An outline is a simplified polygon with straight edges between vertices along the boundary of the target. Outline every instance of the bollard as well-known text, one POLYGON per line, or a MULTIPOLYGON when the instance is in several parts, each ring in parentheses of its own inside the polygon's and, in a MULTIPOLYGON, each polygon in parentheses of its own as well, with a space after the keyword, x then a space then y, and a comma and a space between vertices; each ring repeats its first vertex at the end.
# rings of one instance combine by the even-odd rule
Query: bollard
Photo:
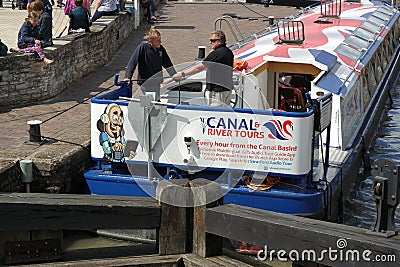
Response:
POLYGON ((27 122, 27 124, 30 126, 29 131, 29 141, 35 143, 40 143, 41 141, 40 123, 41 125, 42 121, 39 120, 32 120, 27 122))
POLYGON ((398 166, 392 161, 388 159, 379 159, 374 161, 374 168, 372 172, 373 176, 373 194, 377 207, 377 217, 372 229, 367 233, 380 236, 387 238, 398 234, 395 223, 395 217, 394 219, 396 208, 400 201, 400 181, 399 177, 400 167, 398 166))
POLYGON ((269 26, 270 26, 274 24, 274 16, 268 16, 269 26))
POLYGON ((32 170, 32 160, 22 160, 20 161, 21 175, 21 182, 25 184, 26 186, 26 193, 30 193, 30 183, 31 183, 33 179, 32 170))
POLYGON ((205 58, 205 54, 206 46, 198 46, 198 59, 202 59, 205 58))

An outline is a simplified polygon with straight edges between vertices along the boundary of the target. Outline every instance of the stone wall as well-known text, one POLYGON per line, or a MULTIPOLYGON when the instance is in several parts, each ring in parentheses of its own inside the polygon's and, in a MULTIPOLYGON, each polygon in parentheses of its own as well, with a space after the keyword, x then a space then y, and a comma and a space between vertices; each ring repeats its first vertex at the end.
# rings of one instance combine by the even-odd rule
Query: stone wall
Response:
POLYGON ((11 106, 24 105, 51 98, 67 88, 72 82, 93 71, 97 68, 107 63, 118 49, 134 28, 134 16, 127 12, 120 12, 117 16, 102 17, 102 22, 96 22, 91 28, 92 33, 82 33, 64 36, 58 39, 54 39, 54 46, 45 49, 45 54, 54 61, 51 65, 46 65, 34 54, 10 54, 4 57, 0 57, 0 107, 11 106))

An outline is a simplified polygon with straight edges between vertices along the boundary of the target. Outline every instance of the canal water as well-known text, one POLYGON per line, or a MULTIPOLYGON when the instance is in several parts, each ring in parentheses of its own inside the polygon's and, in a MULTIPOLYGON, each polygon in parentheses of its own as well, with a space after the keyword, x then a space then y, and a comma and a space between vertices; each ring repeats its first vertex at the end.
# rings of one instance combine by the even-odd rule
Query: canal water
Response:
MULTIPOLYGON (((391 91, 393 103, 390 107, 389 104, 383 121, 380 128, 378 129, 376 141, 370 156, 371 165, 376 159, 387 158, 392 159, 395 163, 400 164, 400 77, 399 75, 395 88, 391 91)), ((372 193, 373 178, 370 172, 365 172, 364 174, 359 176, 348 197, 345 202, 344 224, 369 229, 375 223, 376 217, 376 205, 372 193)), ((397 228, 400 229, 400 209, 398 208, 395 215, 395 220, 397 228)))

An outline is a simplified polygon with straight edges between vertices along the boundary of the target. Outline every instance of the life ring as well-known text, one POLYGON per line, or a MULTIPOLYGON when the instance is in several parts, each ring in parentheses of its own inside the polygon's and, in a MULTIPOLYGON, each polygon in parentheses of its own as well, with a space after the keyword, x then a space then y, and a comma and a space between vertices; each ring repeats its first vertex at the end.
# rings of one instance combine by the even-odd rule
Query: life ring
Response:
POLYGON ((249 188, 256 191, 264 191, 270 189, 276 184, 280 182, 280 177, 274 177, 267 175, 261 184, 252 183, 252 177, 248 175, 246 175, 242 177, 242 179, 243 183, 249 188))
POLYGON ((246 60, 238 58, 234 59, 234 61, 233 66, 234 70, 242 70, 247 68, 248 66, 248 62, 246 60))

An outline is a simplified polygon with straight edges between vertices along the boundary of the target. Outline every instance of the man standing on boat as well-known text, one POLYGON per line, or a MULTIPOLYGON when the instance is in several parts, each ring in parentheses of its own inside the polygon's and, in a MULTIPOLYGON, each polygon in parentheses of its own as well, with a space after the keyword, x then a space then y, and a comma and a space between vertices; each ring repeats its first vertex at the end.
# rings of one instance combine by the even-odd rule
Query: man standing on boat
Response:
POLYGON ((172 78, 177 81, 182 80, 186 77, 197 73, 204 70, 207 70, 206 78, 207 82, 205 96, 207 105, 214 106, 222 106, 230 104, 231 94, 233 87, 233 82, 232 78, 233 74, 233 70, 234 56, 232 52, 226 45, 226 37, 224 32, 219 30, 210 33, 210 43, 213 49, 213 51, 200 63, 185 72, 176 73, 172 78))
POLYGON ((161 35, 159 31, 153 28, 151 28, 145 35, 147 42, 143 42, 136 48, 129 61, 126 71, 124 81, 131 81, 132 77, 137 65, 138 65, 138 71, 137 84, 141 86, 143 94, 147 92, 155 92, 155 100, 160 99, 160 85, 163 81, 162 70, 163 66, 172 77, 176 72, 165 48, 161 44, 161 35))

